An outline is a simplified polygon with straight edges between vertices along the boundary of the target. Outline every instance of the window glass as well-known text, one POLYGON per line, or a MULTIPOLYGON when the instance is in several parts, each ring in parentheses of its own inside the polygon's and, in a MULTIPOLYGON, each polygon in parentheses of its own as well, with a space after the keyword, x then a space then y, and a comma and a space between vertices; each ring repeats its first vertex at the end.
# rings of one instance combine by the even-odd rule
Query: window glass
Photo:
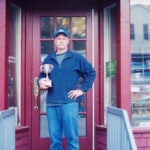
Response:
POLYGON ((85 52, 86 46, 86 42, 84 41, 73 41, 72 44, 73 50, 83 55, 84 57, 85 55, 85 54, 86 50, 85 52))
POLYGON ((143 28, 144 40, 148 40, 148 24, 143 24, 143 28))
POLYGON ((69 33, 69 31, 70 17, 56 17, 56 29, 60 29, 60 28, 68 30, 69 33))
POLYGON ((75 38, 79 38, 79 39, 87 37, 86 36, 86 31, 85 33, 86 29, 85 26, 86 28, 85 23, 85 17, 72 17, 72 37, 75 38))
POLYGON ((49 55, 47 54, 51 54, 54 50, 54 45, 53 41, 41 41, 41 64, 46 57, 47 56, 49 55))
POLYGON ((21 12, 20 8, 12 4, 11 4, 9 8, 10 8, 9 13, 9 42, 8 61, 8 107, 16 107, 17 109, 17 114, 16 118, 18 126, 20 123, 21 105, 21 36, 21 27, 20 29, 21 23, 21 12))
POLYGON ((150 47, 149 34, 150 16, 150 2, 148 1, 143 1, 131 0, 131 6, 130 4, 131 14, 131 21, 130 19, 131 24, 134 24, 136 38, 131 40, 131 93, 132 113, 132 119, 133 125, 144 126, 150 125, 150 47))
POLYGON ((105 91, 104 95, 104 99, 105 117, 105 123, 106 121, 106 110, 107 106, 112 106, 116 107, 117 103, 116 98, 117 93, 116 74, 116 56, 117 40, 116 36, 117 38, 116 21, 116 5, 111 5, 113 6, 106 7, 104 11, 104 87, 105 91))
POLYGON ((54 34, 54 18, 52 17, 41 17, 40 25, 41 33, 40 31, 41 35, 40 33, 41 38, 53 38, 54 34))

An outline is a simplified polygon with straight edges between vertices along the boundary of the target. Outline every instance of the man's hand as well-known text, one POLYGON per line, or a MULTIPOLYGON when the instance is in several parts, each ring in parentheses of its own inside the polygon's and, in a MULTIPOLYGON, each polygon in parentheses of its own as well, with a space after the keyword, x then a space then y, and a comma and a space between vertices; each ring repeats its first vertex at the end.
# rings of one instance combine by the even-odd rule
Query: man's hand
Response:
POLYGON ((46 89, 44 90, 48 89, 49 86, 48 81, 50 81, 45 78, 43 78, 39 80, 39 83, 40 89, 46 89))
POLYGON ((75 99, 83 94, 84 94, 82 90, 78 89, 74 90, 72 90, 68 93, 68 97, 72 99, 75 99))

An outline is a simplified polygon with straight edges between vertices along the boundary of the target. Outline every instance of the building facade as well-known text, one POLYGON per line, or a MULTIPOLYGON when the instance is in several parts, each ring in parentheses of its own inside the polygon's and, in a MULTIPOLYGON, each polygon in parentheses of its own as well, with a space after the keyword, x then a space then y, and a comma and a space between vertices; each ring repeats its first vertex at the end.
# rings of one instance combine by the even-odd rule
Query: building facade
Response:
MULTIPOLYGON (((81 54, 91 62, 97 72, 97 76, 94 84, 92 88, 85 96, 83 101, 79 105, 79 116, 78 120, 79 130, 79 138, 81 150, 98 150, 100 149, 105 150, 107 146, 106 138, 107 132, 106 110, 107 106, 113 106, 127 110, 133 130, 137 145, 139 150, 150 149, 150 145, 148 141, 150 140, 150 91, 150 63, 150 53, 149 44, 150 36, 149 31, 150 21, 149 17, 150 13, 150 4, 146 1, 130 0, 86 0, 78 1, 58 0, 54 1, 44 0, 0 0, 0 41, 1 63, 0 85, 1 89, 0 95, 1 99, 0 104, 0 110, 4 110, 12 107, 16 107, 16 150, 21 150, 25 149, 32 150, 47 150, 49 146, 49 139, 45 107, 45 101, 46 91, 38 89, 36 82, 43 59, 55 49, 53 42, 53 32, 58 28, 64 28, 68 30, 70 35, 70 43, 69 48, 74 51, 81 54)), ((66 148, 66 143, 63 138, 63 144, 66 148)))

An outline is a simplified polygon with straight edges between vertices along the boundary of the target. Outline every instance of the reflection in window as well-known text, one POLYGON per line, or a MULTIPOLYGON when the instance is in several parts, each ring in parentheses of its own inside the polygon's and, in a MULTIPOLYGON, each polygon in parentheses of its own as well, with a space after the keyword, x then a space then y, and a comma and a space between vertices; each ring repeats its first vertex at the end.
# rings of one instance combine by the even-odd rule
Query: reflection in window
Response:
POLYGON ((148 30, 148 24, 143 24, 143 27, 144 39, 147 40, 149 39, 148 34, 149 33, 148 30))
POLYGON ((54 43, 51 41, 41 41, 41 62, 43 62, 43 61, 46 57, 47 56, 50 54, 54 51, 54 43))
POLYGON ((133 40, 135 39, 135 35, 134 24, 130 24, 130 39, 133 40))
POLYGON ((86 32, 85 23, 85 17, 72 17, 72 38, 77 38, 81 39, 82 38, 86 38, 86 34, 85 30, 86 32))
POLYGON ((145 126, 149 126, 150 124, 150 50, 149 33, 148 26, 150 23, 150 17, 149 19, 150 11, 150 4, 147 3, 143 1, 140 1, 141 3, 136 2, 131 0, 131 21, 134 25, 135 29, 135 34, 137 35, 135 41, 131 40, 131 92, 132 112, 132 119, 133 125, 145 126), (144 39, 143 37, 144 34, 144 39))
POLYGON ((86 44, 85 41, 73 41, 72 44, 73 50, 83 55, 84 57, 85 55, 86 44))
POLYGON ((56 17, 56 29, 61 29, 59 28, 68 30, 69 33, 69 28, 70 18, 68 17, 56 17))

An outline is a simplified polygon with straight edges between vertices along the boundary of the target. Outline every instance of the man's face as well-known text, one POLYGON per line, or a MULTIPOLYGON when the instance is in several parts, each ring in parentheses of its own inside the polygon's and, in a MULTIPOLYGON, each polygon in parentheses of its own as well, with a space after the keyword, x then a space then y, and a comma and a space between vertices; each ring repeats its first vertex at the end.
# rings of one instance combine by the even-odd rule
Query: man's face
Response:
POLYGON ((61 34, 60 33, 57 37, 56 36, 54 41, 57 51, 62 50, 67 50, 67 46, 69 42, 68 36, 67 38, 65 35, 61 34))

